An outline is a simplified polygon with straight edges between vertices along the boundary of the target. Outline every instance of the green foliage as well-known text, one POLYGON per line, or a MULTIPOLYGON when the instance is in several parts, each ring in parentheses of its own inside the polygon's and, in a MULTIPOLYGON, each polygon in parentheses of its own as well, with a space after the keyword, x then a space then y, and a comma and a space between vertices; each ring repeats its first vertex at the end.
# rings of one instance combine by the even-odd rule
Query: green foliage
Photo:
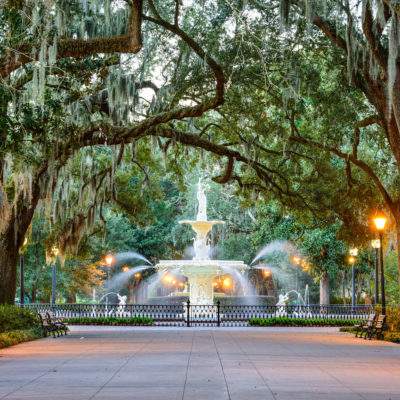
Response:
POLYGON ((34 328, 32 329, 13 330, 1 333, 0 334, 0 349, 14 345, 20 343, 37 339, 43 336, 42 332, 40 328, 34 328))
POLYGON ((26 309, 21 308, 16 306, 4 305, 0 305, 0 333, 9 332, 7 331, 23 330, 35 328, 39 327, 39 322, 38 318, 36 314, 26 309))
POLYGON ((400 332, 384 332, 384 338, 385 340, 400 344, 400 332))
POLYGON ((342 326, 352 326, 359 323, 361 320, 353 319, 318 319, 314 318, 310 319, 292 318, 280 317, 275 318, 270 318, 266 319, 260 318, 252 318, 249 322, 249 326, 292 326, 315 327, 325 327, 329 326, 333 327, 342 326))
POLYGON ((153 325, 153 318, 141 317, 122 318, 112 317, 99 317, 95 318, 83 317, 81 318, 75 318, 65 319, 64 322, 69 324, 88 325, 111 325, 115 326, 120 325, 153 325))

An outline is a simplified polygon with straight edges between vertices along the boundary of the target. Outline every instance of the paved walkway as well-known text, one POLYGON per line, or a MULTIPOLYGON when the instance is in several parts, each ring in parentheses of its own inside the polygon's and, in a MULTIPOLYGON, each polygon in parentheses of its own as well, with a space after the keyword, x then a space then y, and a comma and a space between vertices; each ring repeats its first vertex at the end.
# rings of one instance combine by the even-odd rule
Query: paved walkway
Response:
POLYGON ((245 400, 266 399, 290 400, 313 399, 323 400, 358 399, 400 399, 400 345, 383 342, 359 340, 334 328, 216 328, 72 327, 69 336, 55 339, 48 338, 0 350, 0 399, 70 400, 171 399, 205 400, 241 399, 245 400))

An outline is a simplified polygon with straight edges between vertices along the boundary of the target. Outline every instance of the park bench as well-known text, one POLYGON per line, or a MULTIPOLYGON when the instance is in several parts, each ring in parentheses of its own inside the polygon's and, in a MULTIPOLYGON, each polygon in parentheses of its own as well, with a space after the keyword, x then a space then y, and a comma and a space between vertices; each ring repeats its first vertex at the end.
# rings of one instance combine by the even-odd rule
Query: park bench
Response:
POLYGON ((362 323, 354 325, 354 327, 356 331, 355 337, 358 337, 358 333, 360 338, 361 336, 362 338, 362 334, 367 332, 368 330, 374 326, 374 322, 376 317, 376 314, 375 313, 371 313, 370 315, 369 313, 368 319, 364 322, 366 323, 362 323))
POLYGON ((383 332, 386 328, 386 316, 382 314, 381 314, 376 321, 376 322, 373 326, 368 329, 365 335, 365 340, 368 337, 371 341, 372 337, 372 336, 376 335, 377 339, 380 337, 383 339, 383 332))
POLYGON ((48 334, 52 334, 55 339, 55 326, 52 324, 50 322, 48 318, 47 313, 40 312, 38 315, 40 320, 43 333, 43 337, 47 337, 48 334))
POLYGON ((62 318, 57 317, 54 313, 54 312, 49 311, 47 314, 50 324, 52 324, 56 329, 56 331, 61 333, 61 335, 63 335, 63 331, 66 336, 67 334, 68 329, 62 318))

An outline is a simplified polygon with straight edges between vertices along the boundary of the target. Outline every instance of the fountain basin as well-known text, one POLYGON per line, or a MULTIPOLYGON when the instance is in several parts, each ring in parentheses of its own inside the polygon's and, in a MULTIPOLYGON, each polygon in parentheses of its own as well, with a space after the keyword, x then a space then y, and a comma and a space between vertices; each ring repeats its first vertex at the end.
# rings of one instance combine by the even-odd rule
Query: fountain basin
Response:
POLYGON ((229 273, 233 270, 238 270, 243 273, 247 266, 243 261, 227 260, 161 260, 155 267, 161 272, 171 271, 173 273, 186 276, 188 279, 190 287, 190 301, 192 304, 205 305, 213 304, 214 291, 213 284, 213 280, 216 276, 229 273))

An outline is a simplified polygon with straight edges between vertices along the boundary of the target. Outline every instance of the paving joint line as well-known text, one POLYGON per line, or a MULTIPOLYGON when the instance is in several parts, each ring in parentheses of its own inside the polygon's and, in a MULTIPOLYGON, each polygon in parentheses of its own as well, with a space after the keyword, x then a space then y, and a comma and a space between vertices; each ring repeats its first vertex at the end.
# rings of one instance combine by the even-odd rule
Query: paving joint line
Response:
POLYGON ((228 395, 228 399, 231 400, 231 397, 228 384, 225 373, 223 365, 220 354, 215 341, 214 330, 211 331, 214 345, 219 361, 222 371, 224 378, 225 383, 228 395))
POLYGON ((196 336, 196 332, 195 330, 193 336, 192 334, 192 339, 189 356, 188 359, 186 371, 185 378, 182 395, 182 400, 184 400, 184 398, 186 387, 187 380, 189 367, 192 354, 193 350, 194 341, 196 336))

